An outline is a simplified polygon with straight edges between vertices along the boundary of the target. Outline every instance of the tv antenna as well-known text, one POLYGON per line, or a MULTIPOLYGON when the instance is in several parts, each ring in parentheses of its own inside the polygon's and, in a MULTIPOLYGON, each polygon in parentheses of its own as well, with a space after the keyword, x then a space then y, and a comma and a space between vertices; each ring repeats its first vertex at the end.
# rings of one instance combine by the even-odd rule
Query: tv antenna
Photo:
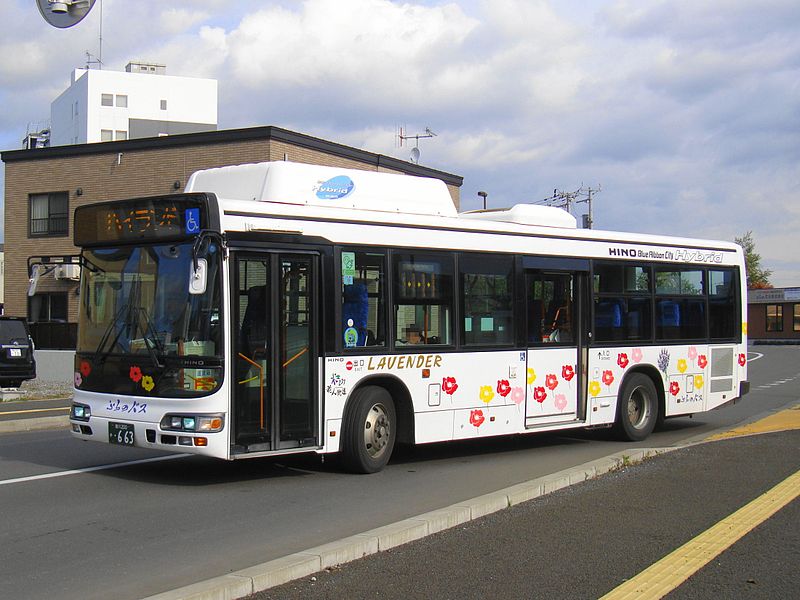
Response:
POLYGON ((418 145, 420 139, 431 138, 438 136, 426 126, 424 134, 406 135, 404 127, 399 127, 397 133, 398 147, 402 148, 406 140, 415 139, 415 146, 411 149, 410 158, 411 162, 418 164, 421 152, 418 145))

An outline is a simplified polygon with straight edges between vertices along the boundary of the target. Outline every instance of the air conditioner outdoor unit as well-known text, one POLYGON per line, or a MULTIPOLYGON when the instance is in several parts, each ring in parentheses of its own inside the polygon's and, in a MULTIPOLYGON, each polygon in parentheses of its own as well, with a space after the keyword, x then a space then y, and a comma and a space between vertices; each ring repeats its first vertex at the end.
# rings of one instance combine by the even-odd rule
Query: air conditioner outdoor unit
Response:
POLYGON ((80 265, 74 264, 65 264, 63 265, 59 265, 55 267, 54 274, 55 279, 64 280, 64 279, 76 281, 80 279, 80 265))

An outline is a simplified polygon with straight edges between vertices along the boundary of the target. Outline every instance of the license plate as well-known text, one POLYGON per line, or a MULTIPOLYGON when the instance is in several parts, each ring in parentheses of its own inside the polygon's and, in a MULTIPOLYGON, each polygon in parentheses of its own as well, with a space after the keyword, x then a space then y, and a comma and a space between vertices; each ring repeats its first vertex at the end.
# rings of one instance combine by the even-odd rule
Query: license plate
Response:
POLYGON ((113 444, 128 446, 134 446, 134 424, 110 422, 109 425, 109 442, 113 444))
POLYGON ((21 357, 22 355, 22 350, 18 348, 12 348, 8 350, 8 356, 11 357, 21 357))

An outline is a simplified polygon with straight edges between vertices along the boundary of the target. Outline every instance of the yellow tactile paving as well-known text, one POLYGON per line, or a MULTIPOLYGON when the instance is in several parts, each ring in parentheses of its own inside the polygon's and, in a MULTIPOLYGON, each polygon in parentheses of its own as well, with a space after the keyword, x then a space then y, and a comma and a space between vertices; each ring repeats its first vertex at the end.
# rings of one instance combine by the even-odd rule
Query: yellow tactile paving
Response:
POLYGON ((800 429, 800 403, 792 408, 784 410, 753 423, 748 424, 722 433, 711 436, 706 440, 711 441, 756 434, 797 429, 800 429))
POLYGON ((800 470, 765 493, 626 582, 604 596, 602 600, 647 599, 656 599, 661 598, 675 589, 709 562, 761 523, 765 521, 800 495, 800 470))

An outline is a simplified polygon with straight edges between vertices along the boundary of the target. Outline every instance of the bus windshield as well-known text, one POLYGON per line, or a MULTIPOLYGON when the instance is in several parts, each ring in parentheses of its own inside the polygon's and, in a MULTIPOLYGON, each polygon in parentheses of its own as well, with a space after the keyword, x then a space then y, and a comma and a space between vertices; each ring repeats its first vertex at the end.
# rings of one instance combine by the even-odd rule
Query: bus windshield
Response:
POLYGON ((142 396, 191 397, 209 393, 218 388, 222 381, 220 293, 220 247, 212 240, 200 257, 192 242, 84 249, 75 376, 75 388, 93 391, 142 396), (206 274, 205 289, 189 289, 197 262, 203 262, 206 274))

